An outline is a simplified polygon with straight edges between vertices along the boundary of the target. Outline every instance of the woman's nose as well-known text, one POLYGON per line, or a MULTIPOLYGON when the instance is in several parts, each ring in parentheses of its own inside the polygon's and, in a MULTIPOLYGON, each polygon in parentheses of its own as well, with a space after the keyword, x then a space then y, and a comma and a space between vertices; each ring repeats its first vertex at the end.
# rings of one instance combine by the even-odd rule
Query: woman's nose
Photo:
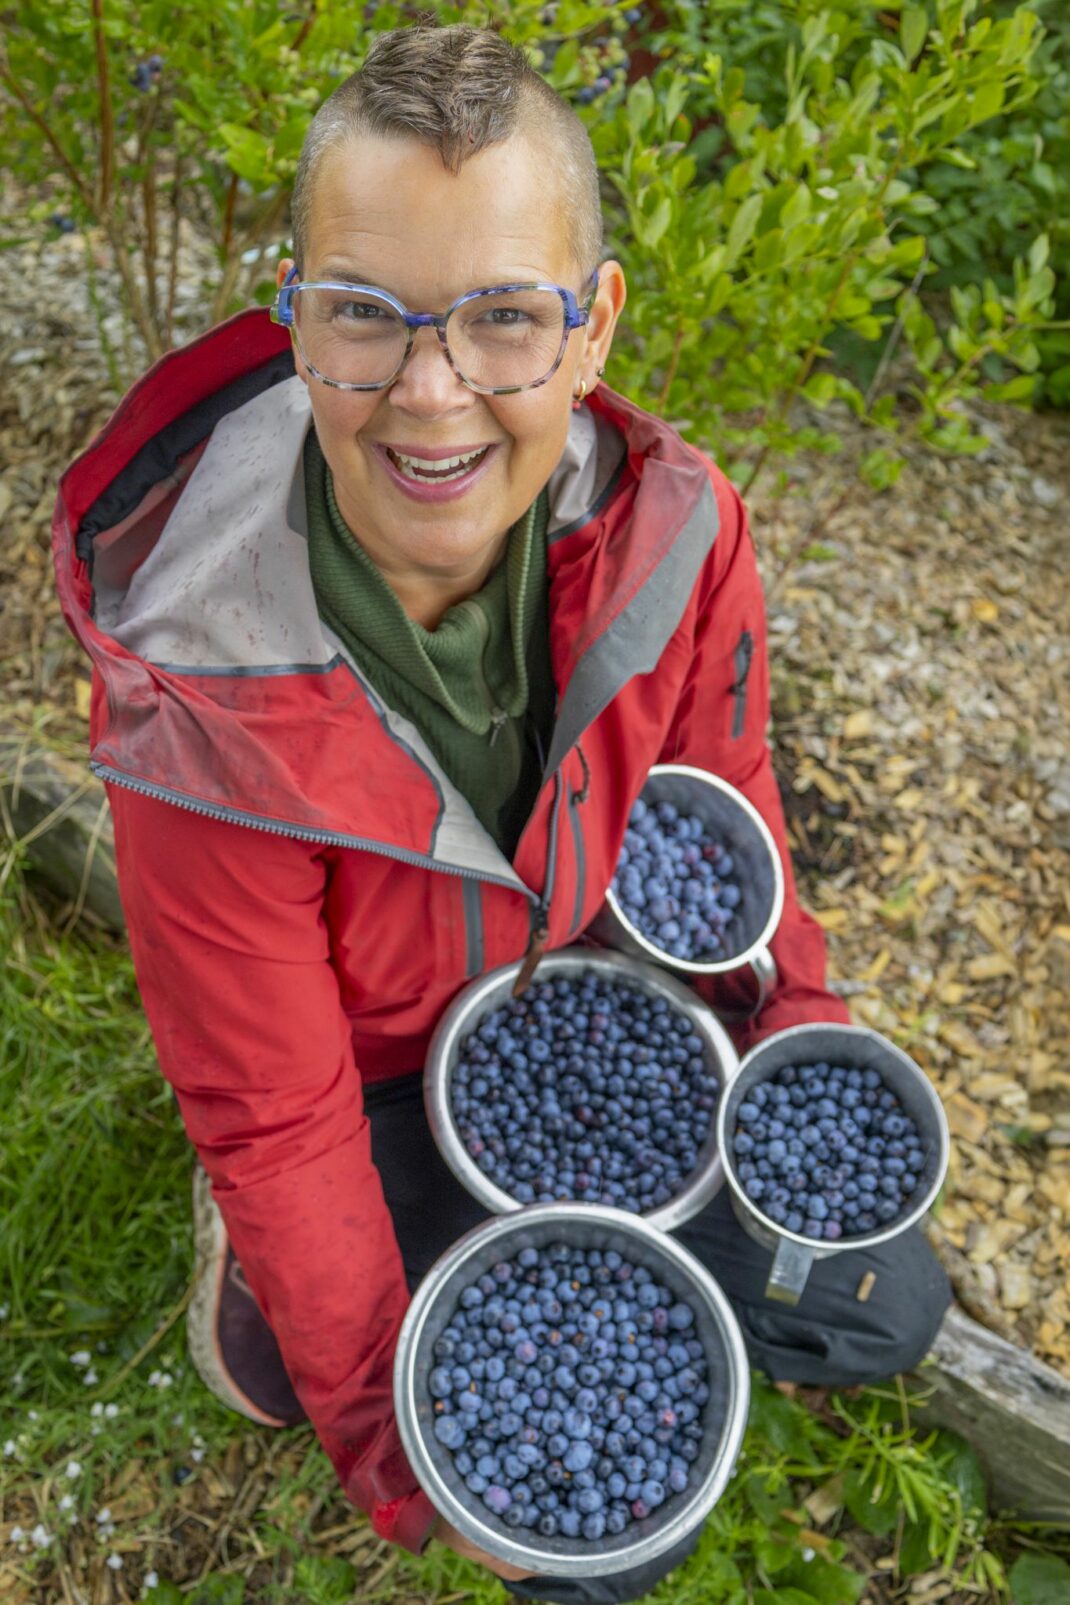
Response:
POLYGON ((448 354, 435 329, 430 326, 415 330, 412 346, 400 372, 390 386, 391 394, 396 403, 408 407, 438 408, 446 401, 455 402, 466 395, 475 401, 477 395, 465 385, 452 366, 448 354))

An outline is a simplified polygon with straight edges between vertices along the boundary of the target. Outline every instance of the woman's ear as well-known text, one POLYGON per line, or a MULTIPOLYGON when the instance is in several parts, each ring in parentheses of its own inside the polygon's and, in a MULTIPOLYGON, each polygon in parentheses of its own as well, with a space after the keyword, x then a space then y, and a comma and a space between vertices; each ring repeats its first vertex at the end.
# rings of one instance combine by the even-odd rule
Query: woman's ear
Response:
POLYGON ((277 265, 276 287, 280 289, 287 275, 294 265, 293 259, 289 258, 282 258, 277 265))

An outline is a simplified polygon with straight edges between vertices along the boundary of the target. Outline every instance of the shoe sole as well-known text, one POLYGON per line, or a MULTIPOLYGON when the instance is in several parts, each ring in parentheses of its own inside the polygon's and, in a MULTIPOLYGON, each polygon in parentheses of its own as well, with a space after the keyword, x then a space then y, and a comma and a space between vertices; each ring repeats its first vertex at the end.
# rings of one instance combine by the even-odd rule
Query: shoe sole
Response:
POLYGON ((261 1410, 237 1384, 226 1366, 217 1335, 216 1319, 221 1299, 228 1247, 228 1240, 222 1215, 212 1195, 210 1178, 199 1161, 194 1168, 192 1187, 196 1265, 198 1269, 196 1284, 187 1313, 187 1343, 193 1365, 206 1387, 229 1408, 258 1424, 279 1428, 290 1424, 261 1410))

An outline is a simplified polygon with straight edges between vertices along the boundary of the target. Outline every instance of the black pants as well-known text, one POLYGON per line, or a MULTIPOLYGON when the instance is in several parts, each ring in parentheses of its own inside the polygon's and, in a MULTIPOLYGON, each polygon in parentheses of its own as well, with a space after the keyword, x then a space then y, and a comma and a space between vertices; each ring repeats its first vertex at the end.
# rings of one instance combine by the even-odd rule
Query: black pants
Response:
MULTIPOLYGON (((926 1355, 950 1300, 949 1282, 916 1227, 878 1248, 849 1251, 814 1263, 799 1305, 790 1308, 767 1300, 763 1294, 772 1256, 738 1227, 724 1188, 704 1211, 671 1234, 713 1274, 736 1314, 752 1364, 776 1380, 843 1386, 880 1381, 913 1368, 926 1355), (867 1269, 877 1276, 868 1301, 858 1302, 855 1292, 867 1269)), ((423 1111, 422 1071, 365 1088, 365 1103, 371 1127, 372 1153, 392 1216, 410 1291, 414 1290, 435 1261, 465 1232, 490 1217, 461 1186, 438 1153, 423 1111)), ((507 1585, 515 1595, 565 1605, 618 1605, 640 1598, 690 1555, 699 1541, 700 1527, 655 1562, 608 1577, 576 1580, 537 1577, 507 1585)))

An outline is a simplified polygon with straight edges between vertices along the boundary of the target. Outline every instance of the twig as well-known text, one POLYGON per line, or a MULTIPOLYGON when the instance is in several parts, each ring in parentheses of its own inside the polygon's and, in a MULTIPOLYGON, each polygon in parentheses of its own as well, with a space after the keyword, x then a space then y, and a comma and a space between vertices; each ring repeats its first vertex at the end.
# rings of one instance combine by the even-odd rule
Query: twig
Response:
POLYGON ((72 912, 61 933, 65 935, 72 930, 83 911, 88 890, 97 847, 109 812, 108 800, 106 796, 102 801, 90 835, 80 885, 72 912))
POLYGON ((829 509, 817 511, 804 530, 793 542, 783 563, 765 592, 767 605, 770 599, 776 595, 801 552, 805 549, 819 523, 827 526, 842 509, 850 496, 853 486, 848 484, 829 509))
POLYGON ((85 207, 93 216, 97 216, 97 206, 90 191, 85 188, 80 176, 56 138, 49 124, 37 111, 5 62, 0 68, 0 80, 8 86, 30 118, 44 135, 55 153, 63 169, 85 207))
POLYGON ((186 1309, 192 1298, 201 1275, 201 1268, 198 1267, 181 1299, 168 1314, 154 1333, 118 1373, 96 1391, 96 1398, 102 1398, 116 1390, 158 1344, 186 1309))
POLYGON ((173 344, 174 315, 177 291, 180 212, 179 199, 182 180, 182 156, 180 152, 176 154, 171 196, 171 221, 169 245, 169 269, 166 316, 164 326, 164 340, 169 349, 173 344))
POLYGON ((657 401, 657 410, 660 415, 667 403, 668 395, 677 370, 684 337, 684 328, 681 320, 677 327, 667 375, 657 401))
MULTIPOLYGON (((863 403, 864 409, 868 412, 872 398, 878 389, 897 346, 905 325, 906 307, 909 302, 904 302, 904 307, 897 317, 890 332, 877 367, 864 396, 863 403)), ((922 260, 907 293, 908 298, 916 295, 928 264, 929 258, 928 244, 926 244, 922 260)))
POLYGON ((99 208, 102 214, 110 204, 114 151, 114 127, 106 44, 103 28, 103 0, 91 0, 92 24, 96 57, 100 107, 101 144, 100 157, 101 165, 99 199, 99 208))

